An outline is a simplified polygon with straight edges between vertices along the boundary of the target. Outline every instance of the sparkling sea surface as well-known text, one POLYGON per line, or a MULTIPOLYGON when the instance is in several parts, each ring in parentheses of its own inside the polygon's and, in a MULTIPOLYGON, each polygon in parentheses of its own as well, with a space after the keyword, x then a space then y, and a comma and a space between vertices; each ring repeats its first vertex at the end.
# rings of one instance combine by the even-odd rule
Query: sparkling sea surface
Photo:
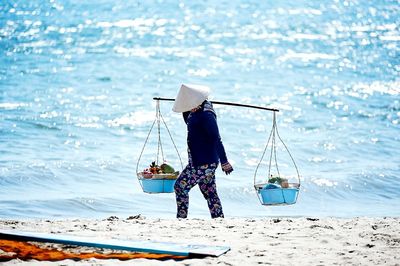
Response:
MULTIPOLYGON (((301 188, 297 203, 291 206, 271 207, 261 206, 253 187, 255 170, 266 145, 272 124, 272 112, 215 104, 220 132, 228 157, 235 170, 229 177, 217 168, 217 184, 226 217, 315 216, 353 217, 358 216, 400 216, 400 1, 302 1, 144 1, 13 0, 0 2, 0 218, 43 218, 128 216, 139 214, 150 217, 176 217, 175 194, 144 194, 136 177, 136 165, 145 140, 155 117, 155 96, 174 98, 182 82, 207 85, 212 88, 211 100, 233 102, 278 108, 277 121, 280 136, 294 158, 301 177, 301 188)), ((161 111, 184 163, 186 162, 186 128, 181 115, 171 112, 172 102, 163 101, 161 111)), ((209 214, 206 202, 196 186, 190 193, 189 217, 208 218, 209 214)), ((161 133, 165 159, 177 169, 182 170, 177 154, 166 130, 162 126, 161 133)), ((153 130, 139 165, 140 171, 153 161, 157 150, 157 131, 153 130)), ((294 167, 278 142, 277 162, 283 175, 292 176, 294 167)), ((255 181, 261 182, 267 177, 269 161, 267 151, 255 181)))

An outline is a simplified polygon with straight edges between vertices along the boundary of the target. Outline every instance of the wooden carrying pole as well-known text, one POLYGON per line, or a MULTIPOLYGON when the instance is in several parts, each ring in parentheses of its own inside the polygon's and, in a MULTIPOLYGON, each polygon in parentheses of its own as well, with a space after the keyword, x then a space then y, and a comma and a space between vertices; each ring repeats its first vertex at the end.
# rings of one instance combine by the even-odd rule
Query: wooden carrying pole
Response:
MULTIPOLYGON (((245 107, 257 109, 268 110, 268 111, 279 112, 279 109, 270 108, 258 106, 252 105, 243 104, 227 102, 215 101, 209 101, 213 104, 217 104, 234 106, 245 107)), ((175 101, 175 99, 169 98, 154 97, 153 100, 168 101, 175 101)))

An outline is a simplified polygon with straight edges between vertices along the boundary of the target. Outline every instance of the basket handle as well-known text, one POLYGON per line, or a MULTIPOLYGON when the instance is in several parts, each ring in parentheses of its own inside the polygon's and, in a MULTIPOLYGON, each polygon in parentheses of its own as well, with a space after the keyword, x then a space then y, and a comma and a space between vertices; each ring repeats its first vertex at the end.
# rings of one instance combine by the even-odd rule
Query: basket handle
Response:
POLYGON ((272 157, 274 157, 275 164, 278 172, 279 177, 280 175, 277 161, 276 148, 276 135, 282 143, 284 147, 288 153, 294 165, 296 170, 299 187, 300 187, 300 176, 297 165, 294 159, 287 146, 282 139, 279 134, 277 126, 276 117, 276 112, 273 112, 273 119, 272 128, 268 138, 268 140, 260 160, 255 170, 253 183, 257 194, 257 196, 259 196, 257 191, 256 180, 258 170, 264 158, 266 152, 271 142, 271 152, 270 156, 268 172, 268 176, 270 176, 271 170, 272 161, 272 157))
POLYGON ((160 108, 160 104, 159 100, 157 100, 156 107, 156 117, 153 122, 148 134, 146 138, 140 154, 137 163, 136 167, 136 171, 137 177, 141 186, 143 187, 138 175, 139 164, 145 148, 155 124, 157 123, 158 139, 158 143, 157 156, 156 160, 158 165, 158 160, 160 152, 161 150, 161 154, 163 161, 164 159, 164 155, 161 140, 160 126, 161 122, 163 123, 168 133, 171 140, 176 151, 181 164, 182 169, 183 165, 182 160, 176 145, 172 137, 172 135, 161 113, 160 108))

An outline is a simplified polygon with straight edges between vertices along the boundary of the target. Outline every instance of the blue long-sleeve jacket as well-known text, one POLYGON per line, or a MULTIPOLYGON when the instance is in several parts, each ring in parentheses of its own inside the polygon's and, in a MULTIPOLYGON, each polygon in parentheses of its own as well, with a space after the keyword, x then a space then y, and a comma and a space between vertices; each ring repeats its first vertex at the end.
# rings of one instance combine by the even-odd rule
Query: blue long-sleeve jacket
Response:
POLYGON ((193 166, 197 167, 202 165, 221 162, 221 164, 225 163, 228 161, 222 141, 220 136, 215 113, 210 102, 208 101, 204 101, 200 109, 194 112, 190 112, 184 113, 184 118, 187 125, 188 134, 187 137, 187 141, 193 166))

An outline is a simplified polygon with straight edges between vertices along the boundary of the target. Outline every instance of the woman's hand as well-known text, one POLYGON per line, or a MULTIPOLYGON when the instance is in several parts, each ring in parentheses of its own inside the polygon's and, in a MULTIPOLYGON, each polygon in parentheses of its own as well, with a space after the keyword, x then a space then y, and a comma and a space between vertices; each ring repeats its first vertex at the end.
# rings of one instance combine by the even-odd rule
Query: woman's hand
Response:
POLYGON ((221 164, 221 165, 223 172, 225 172, 226 175, 229 175, 233 170, 233 169, 230 163, 229 162, 225 162, 227 163, 221 164))

